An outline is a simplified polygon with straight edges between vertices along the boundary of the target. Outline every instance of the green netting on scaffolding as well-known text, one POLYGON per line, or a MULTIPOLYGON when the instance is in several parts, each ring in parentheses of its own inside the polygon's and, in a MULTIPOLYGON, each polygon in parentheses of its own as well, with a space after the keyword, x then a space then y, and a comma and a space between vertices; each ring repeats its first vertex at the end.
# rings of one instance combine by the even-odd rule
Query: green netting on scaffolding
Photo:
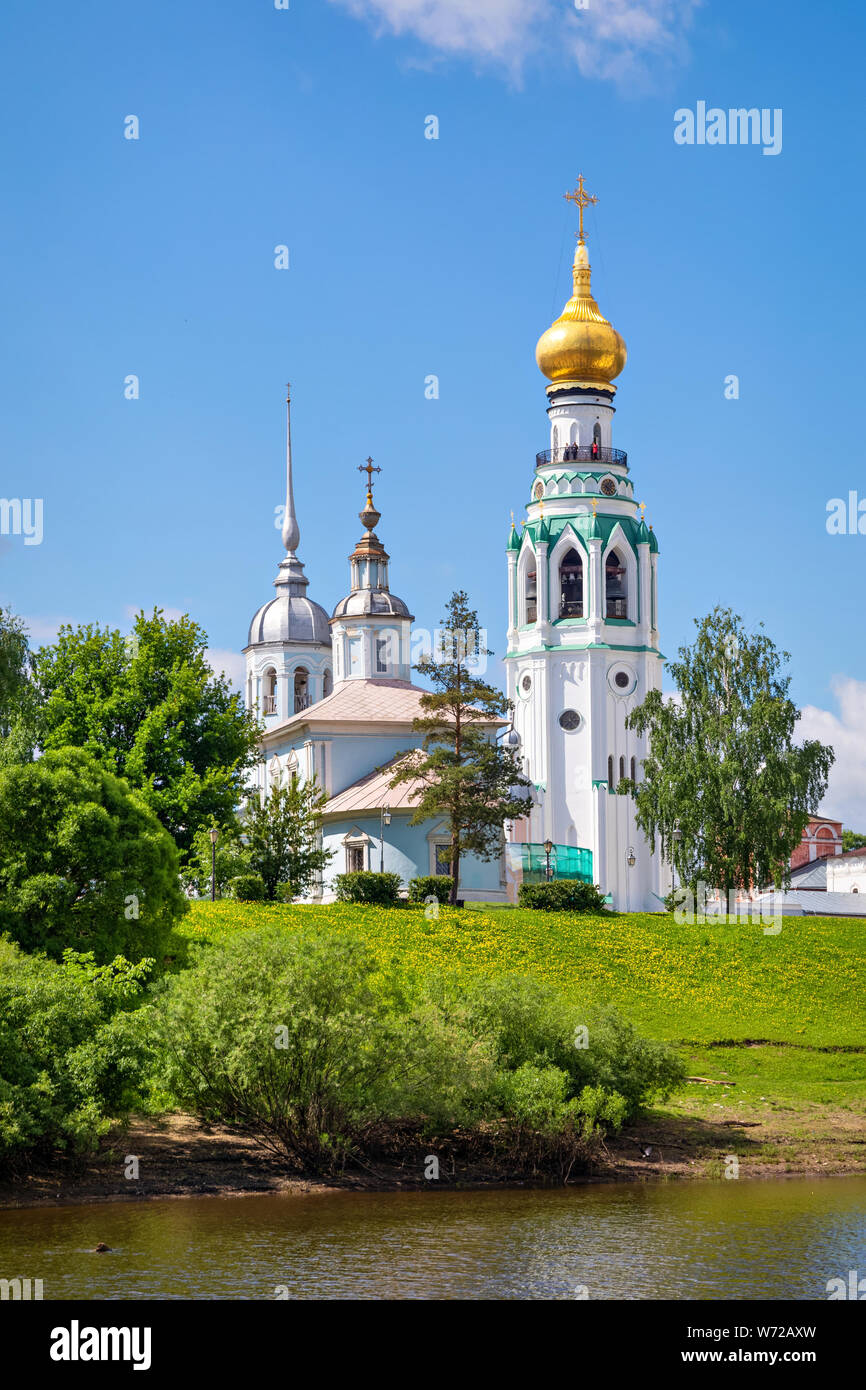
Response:
MULTIPOLYGON (((593 883, 592 854, 591 850, 564 845, 552 845, 549 861, 551 879, 563 879, 578 880, 588 883, 593 883)), ((511 843, 506 846, 508 866, 512 873, 521 876, 524 882, 545 882, 548 875, 548 858, 543 843, 511 843)))

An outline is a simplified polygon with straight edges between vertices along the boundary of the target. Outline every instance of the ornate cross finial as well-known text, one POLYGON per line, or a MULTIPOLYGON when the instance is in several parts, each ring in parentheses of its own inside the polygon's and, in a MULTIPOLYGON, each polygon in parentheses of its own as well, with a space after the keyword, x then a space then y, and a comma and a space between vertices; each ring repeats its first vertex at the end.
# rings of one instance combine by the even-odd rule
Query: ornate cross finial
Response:
POLYGON ((592 509, 594 518, 597 514, 597 507, 598 503, 596 498, 592 498, 592 509))
POLYGON ((639 504, 640 507, 642 522, 645 518, 646 504, 642 502, 639 504))
POLYGON ((382 471, 380 467, 374 467, 372 457, 368 457, 365 465, 358 465, 358 471, 366 472, 368 476, 367 491, 367 504, 372 507, 372 475, 374 472, 378 473, 382 471))
POLYGON ((510 515, 511 515, 511 525, 513 531, 515 528, 514 512, 512 508, 510 515))
POLYGON ((578 180, 578 188, 573 192, 569 192, 564 195, 565 199, 575 203, 579 211, 579 225, 578 240, 579 244, 584 244, 583 214, 585 206, 597 204, 599 200, 596 196, 588 194, 584 189, 584 176, 580 174, 578 180))

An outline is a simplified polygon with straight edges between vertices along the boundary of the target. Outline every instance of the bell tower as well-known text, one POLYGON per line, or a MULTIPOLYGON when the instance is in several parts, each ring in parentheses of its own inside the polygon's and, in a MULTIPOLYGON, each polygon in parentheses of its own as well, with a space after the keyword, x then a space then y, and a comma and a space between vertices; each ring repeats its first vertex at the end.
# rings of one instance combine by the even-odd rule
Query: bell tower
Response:
POLYGON ((635 824, 633 799, 620 784, 640 780, 647 742, 626 726, 627 717, 651 689, 660 688, 663 659, 659 649, 657 589, 658 544, 635 494, 626 453, 613 444, 615 381, 627 359, 624 340, 599 309, 591 291, 591 271, 583 227, 583 208, 598 200, 586 192, 582 175, 575 192, 565 195, 578 206, 580 221, 573 266, 573 293, 556 322, 540 337, 535 356, 548 384, 549 447, 537 453, 523 529, 513 526, 507 548, 508 596, 507 686, 525 771, 536 789, 531 817, 514 825, 511 839, 590 850, 593 877, 618 910, 648 911, 660 908, 661 862, 635 824))

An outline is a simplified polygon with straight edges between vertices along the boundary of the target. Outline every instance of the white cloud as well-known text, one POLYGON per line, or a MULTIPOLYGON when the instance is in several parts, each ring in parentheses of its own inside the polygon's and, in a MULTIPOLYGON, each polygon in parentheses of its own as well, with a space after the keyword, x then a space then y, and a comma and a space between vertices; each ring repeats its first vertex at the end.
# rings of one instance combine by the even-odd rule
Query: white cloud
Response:
POLYGON ((555 56, 559 73, 562 54, 570 55, 583 77, 610 79, 623 84, 645 83, 656 67, 685 59, 687 52, 684 35, 701 0, 590 0, 587 8, 579 10, 571 0, 330 0, 357 17, 371 22, 377 32, 416 38, 438 53, 477 58, 504 66, 516 75, 529 57, 545 53, 555 56))
POLYGON ((30 617, 23 615, 22 620, 26 628, 30 646, 34 650, 44 645, 51 645, 56 642, 57 637, 60 627, 65 624, 76 624, 74 619, 63 617, 30 617))
POLYGON ((830 683, 839 709, 837 713, 811 706, 803 707, 797 732, 798 739, 811 738, 832 746, 837 756, 830 774, 828 795, 819 809, 823 815, 842 820, 846 827, 866 834, 866 682, 847 677, 837 677, 830 683))
POLYGON ((208 648, 205 653, 205 657, 215 674, 219 675, 224 672, 234 689, 242 693, 244 687, 246 666, 244 657, 239 653, 231 650, 208 648))
MULTIPOLYGON (((166 622, 176 621, 185 616, 185 611, 168 605, 156 605, 160 608, 166 622)), ((142 609, 143 605, 126 604, 123 611, 126 618, 131 624, 142 609)), ((145 615, 149 617, 152 613, 154 604, 144 608, 145 615)))

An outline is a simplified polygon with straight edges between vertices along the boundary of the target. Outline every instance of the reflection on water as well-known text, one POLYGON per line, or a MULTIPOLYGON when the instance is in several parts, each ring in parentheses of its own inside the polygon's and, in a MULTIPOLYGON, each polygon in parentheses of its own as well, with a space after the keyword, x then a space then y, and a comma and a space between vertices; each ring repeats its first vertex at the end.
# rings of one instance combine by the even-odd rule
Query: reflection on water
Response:
POLYGON ((859 1178, 680 1185, 596 1185, 562 1190, 298 1195, 170 1200, 0 1212, 0 1278, 43 1278, 45 1299, 82 1298, 273 1299, 281 1286, 291 1298, 574 1299, 585 1289, 589 1299, 826 1299, 826 1281, 856 1268, 866 1275, 866 1179, 859 1178), (100 1239, 112 1246, 112 1254, 89 1253, 100 1239))

